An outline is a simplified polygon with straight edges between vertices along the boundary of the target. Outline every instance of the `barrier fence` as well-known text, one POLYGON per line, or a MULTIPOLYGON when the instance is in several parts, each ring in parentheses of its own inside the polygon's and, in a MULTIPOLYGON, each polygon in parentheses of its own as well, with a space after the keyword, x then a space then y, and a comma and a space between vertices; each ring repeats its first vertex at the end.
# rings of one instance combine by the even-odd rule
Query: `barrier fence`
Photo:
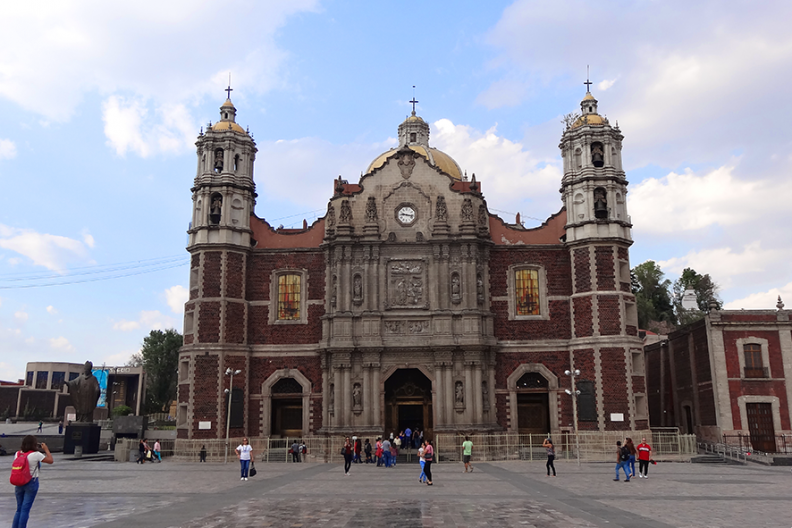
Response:
MULTIPOLYGON (((556 451, 556 459, 577 460, 591 462, 616 460, 616 441, 631 437, 637 446, 644 436, 652 447, 654 459, 678 460, 688 458, 697 452, 696 435, 684 435, 675 430, 650 431, 579 432, 576 439, 574 433, 564 433, 553 439, 556 451)), ((344 436, 287 438, 249 437, 255 461, 277 463, 292 463, 291 445, 296 441, 306 445, 307 453, 300 455, 300 461, 311 462, 338 463, 344 461, 341 452, 344 442, 344 436)), ((474 445, 472 461, 543 460, 547 457, 542 444, 547 435, 511 434, 477 434, 469 436, 474 445)), ((206 450, 208 462, 221 462, 225 459, 226 443, 224 439, 199 440, 176 439, 172 453, 177 459, 198 461, 201 448, 206 450)), ((462 446, 465 436, 454 434, 436 434, 434 441, 435 458, 439 463, 462 461, 462 446)), ((228 461, 236 461, 235 449, 241 442, 241 436, 228 440, 228 461)), ((401 460, 417 460, 415 448, 405 448, 400 451, 401 460)), ((370 438, 374 452, 375 438, 370 438)), ((167 447, 163 442, 163 456, 167 447)))

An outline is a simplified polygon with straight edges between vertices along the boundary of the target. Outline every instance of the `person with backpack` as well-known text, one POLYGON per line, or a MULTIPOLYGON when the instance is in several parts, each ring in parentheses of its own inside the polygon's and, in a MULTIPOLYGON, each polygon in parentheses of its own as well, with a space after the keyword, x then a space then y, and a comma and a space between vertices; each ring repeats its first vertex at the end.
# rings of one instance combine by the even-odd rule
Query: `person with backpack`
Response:
POLYGON ((636 477, 635 463, 637 452, 636 448, 631 438, 627 437, 625 441, 625 446, 629 449, 630 453, 630 457, 628 461, 628 466, 630 469, 630 478, 636 477))
POLYGON ((10 481, 15 487, 15 495, 17 503, 17 507, 12 524, 12 528, 26 528, 32 506, 39 488, 40 463, 52 464, 54 461, 46 443, 38 444, 37 438, 31 434, 23 438, 20 450, 16 454, 12 467, 10 481), (43 454, 37 449, 39 445, 44 450, 43 454))
POLYGON ((296 439, 295 439, 292 444, 290 450, 290 451, 292 455, 292 463, 296 463, 300 462, 300 449, 299 444, 296 439))
POLYGON ((626 477, 625 482, 630 482, 629 464, 630 454, 629 448, 622 446, 622 441, 617 441, 616 444, 617 448, 616 452, 617 458, 617 464, 615 470, 616 474, 615 475, 614 481, 619 481, 619 469, 623 469, 626 477))
POLYGON ((299 450, 300 448, 301 460, 302 462, 306 462, 307 456, 307 447, 304 441, 302 439, 300 442, 299 450))

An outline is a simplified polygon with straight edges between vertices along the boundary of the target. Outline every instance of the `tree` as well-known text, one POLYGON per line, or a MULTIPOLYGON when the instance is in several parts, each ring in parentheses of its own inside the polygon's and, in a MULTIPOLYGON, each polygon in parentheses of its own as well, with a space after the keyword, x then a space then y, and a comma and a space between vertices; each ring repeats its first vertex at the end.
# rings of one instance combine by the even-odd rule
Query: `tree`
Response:
POLYGON ((147 380, 146 399, 146 408, 148 412, 164 412, 168 410, 177 393, 177 377, 179 350, 183 343, 183 337, 174 328, 163 331, 153 329, 148 336, 144 338, 143 344, 140 353, 147 380))
POLYGON ((680 324, 687 324, 702 318, 705 312, 709 310, 710 303, 715 303, 718 309, 722 308, 722 303, 718 295, 719 286, 712 280, 709 274, 701 275, 691 268, 685 268, 680 276, 673 284, 673 302, 678 318, 680 324), (689 310, 682 307, 682 299, 686 290, 691 289, 696 292, 696 302, 698 306, 698 310, 689 310))
POLYGON ((667 331, 668 326, 677 324, 670 293, 671 281, 664 278, 664 274, 659 266, 655 262, 650 260, 638 265, 631 270, 631 279, 633 292, 636 297, 639 327, 655 331, 667 331))

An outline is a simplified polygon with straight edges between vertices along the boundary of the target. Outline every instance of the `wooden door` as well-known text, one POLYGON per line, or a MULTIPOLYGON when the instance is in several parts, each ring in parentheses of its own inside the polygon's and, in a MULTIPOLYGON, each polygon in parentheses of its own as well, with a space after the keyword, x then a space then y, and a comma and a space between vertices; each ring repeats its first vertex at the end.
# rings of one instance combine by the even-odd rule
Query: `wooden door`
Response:
POLYGON ((746 403, 746 411, 750 436, 753 449, 765 452, 776 452, 775 435, 772 411, 772 407, 770 403, 746 403))

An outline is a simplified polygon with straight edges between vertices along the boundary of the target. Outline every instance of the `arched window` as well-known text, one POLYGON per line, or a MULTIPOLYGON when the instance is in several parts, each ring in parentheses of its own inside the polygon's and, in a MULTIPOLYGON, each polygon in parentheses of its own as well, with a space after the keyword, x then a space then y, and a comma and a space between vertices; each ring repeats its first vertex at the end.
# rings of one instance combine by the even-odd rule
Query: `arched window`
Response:
POLYGON ((536 315, 540 314, 538 271, 534 269, 520 269, 515 271, 515 304, 517 316, 536 315))
POLYGON ((536 372, 527 372, 517 381, 516 386, 517 389, 548 389, 549 387, 548 380, 540 374, 536 372))

